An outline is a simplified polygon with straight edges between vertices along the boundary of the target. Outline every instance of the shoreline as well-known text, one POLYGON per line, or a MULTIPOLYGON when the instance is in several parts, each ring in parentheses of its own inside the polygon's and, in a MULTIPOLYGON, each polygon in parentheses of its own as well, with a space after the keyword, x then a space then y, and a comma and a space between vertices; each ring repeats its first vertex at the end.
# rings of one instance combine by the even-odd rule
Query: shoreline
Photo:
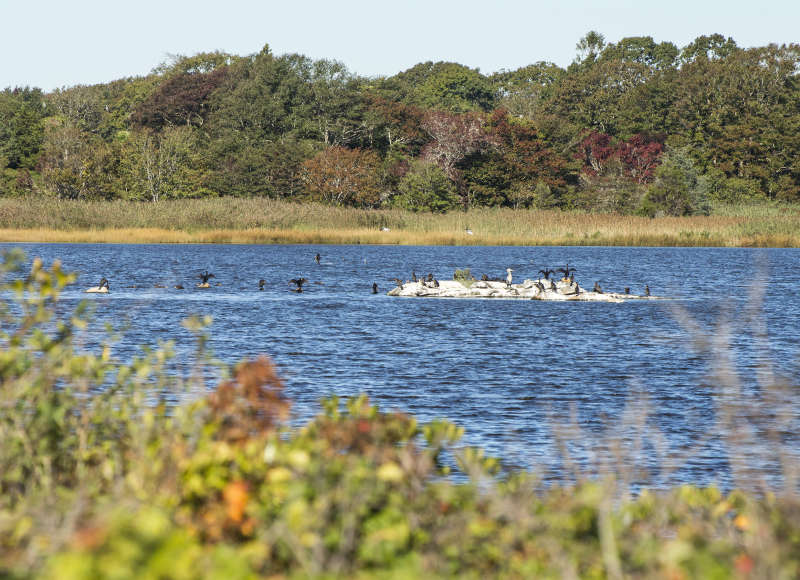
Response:
POLYGON ((784 235, 759 234, 744 236, 730 236, 686 235, 685 230, 672 235, 663 233, 649 234, 604 234, 596 231, 591 235, 557 235, 548 237, 516 234, 506 235, 438 231, 424 232, 395 229, 387 232, 368 228, 344 229, 327 228, 319 229, 289 229, 267 228, 175 230, 156 228, 117 228, 62 230, 38 228, 0 228, 0 243, 76 243, 171 244, 259 244, 270 245, 293 244, 350 245, 476 246, 616 246, 639 247, 723 247, 800 248, 800 235, 784 235))

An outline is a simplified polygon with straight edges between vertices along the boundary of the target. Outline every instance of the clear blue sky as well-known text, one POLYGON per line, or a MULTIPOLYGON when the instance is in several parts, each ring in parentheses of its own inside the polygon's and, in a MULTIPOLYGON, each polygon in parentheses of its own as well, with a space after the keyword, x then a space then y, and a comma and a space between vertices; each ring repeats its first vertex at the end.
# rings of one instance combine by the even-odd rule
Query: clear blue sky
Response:
POLYGON ((423 61, 453 61, 489 73, 502 69, 514 69, 543 59, 565 67, 576 56, 575 44, 588 30, 597 30, 611 43, 627 36, 651 35, 656 41, 672 41, 680 48, 700 35, 718 33, 731 37, 742 47, 800 41, 800 0, 681 0, 548 0, 395 0, 389 3, 378 0, 266 0, 249 2, 242 0, 104 0, 0 0, 0 88, 29 85, 51 90, 58 87, 106 82, 128 76, 145 75, 171 54, 189 55, 214 49, 241 55, 256 53, 267 43, 275 54, 298 53, 314 58, 330 58, 343 62, 351 72, 367 76, 392 75, 423 61))

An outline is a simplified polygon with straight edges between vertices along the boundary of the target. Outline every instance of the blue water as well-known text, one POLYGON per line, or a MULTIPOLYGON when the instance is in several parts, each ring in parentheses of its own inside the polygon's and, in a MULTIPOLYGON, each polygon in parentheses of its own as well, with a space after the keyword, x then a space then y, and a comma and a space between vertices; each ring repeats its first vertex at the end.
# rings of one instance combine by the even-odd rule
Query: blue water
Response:
MULTIPOLYGON (((109 322, 115 328, 127 327, 114 353, 125 361, 161 340, 176 341, 176 368, 186 373, 194 362, 194 342, 180 322, 192 314, 213 316, 209 345, 216 357, 229 364, 267 353, 280 366, 298 423, 318 412, 321 396, 366 394, 383 409, 410 412, 422 421, 444 417, 466 428, 465 444, 480 446, 514 464, 548 473, 559 473, 554 427, 573 414, 581 431, 570 446, 586 465, 613 435, 634 435, 622 424, 626 403, 641 410, 645 395, 650 411, 646 434, 661 433, 667 454, 688 451, 688 460, 662 482, 731 483, 730 458, 715 421, 719 414, 713 395, 721 389, 708 375, 723 356, 693 350, 693 335, 676 320, 675 307, 686 310, 705 337, 718 339, 730 330, 731 359, 742 383, 734 397, 743 412, 775 404, 763 402, 767 370, 792 379, 798 376, 800 298, 797 291, 800 251, 791 249, 548 247, 470 247, 182 245, 1 244, 23 248, 29 258, 60 259, 64 268, 79 274, 77 283, 63 294, 70 307, 87 298, 96 308, 97 323, 83 337, 90 348, 109 322), (395 279, 431 273, 440 279, 451 279, 455 269, 471 268, 473 275, 503 276, 507 267, 513 268, 515 281, 536 277, 539 269, 567 264, 577 268, 576 280, 586 289, 598 281, 605 290, 641 294, 646 283, 661 300, 608 303, 473 299, 422 299, 386 297, 395 279), (112 293, 104 296, 82 293, 104 276, 110 281, 112 293), (195 289, 199 273, 206 269, 215 274, 211 289, 195 289), (749 292, 763 290, 763 302, 751 317, 749 292), (290 291, 289 279, 307 277, 302 295, 290 291), (765 324, 769 338, 761 341, 753 321, 765 324), (268 281, 264 291, 257 290, 260 277, 268 281), (378 283, 380 294, 372 295, 372 282, 378 283)), ((760 472, 769 478, 780 475, 764 428, 775 427, 789 452, 797 452, 800 415, 796 388, 781 405, 792 421, 788 427, 768 420, 752 439, 765 448, 752 450, 760 472)), ((641 452, 623 442, 622 461, 630 466, 660 464, 663 450, 651 440, 641 452)))

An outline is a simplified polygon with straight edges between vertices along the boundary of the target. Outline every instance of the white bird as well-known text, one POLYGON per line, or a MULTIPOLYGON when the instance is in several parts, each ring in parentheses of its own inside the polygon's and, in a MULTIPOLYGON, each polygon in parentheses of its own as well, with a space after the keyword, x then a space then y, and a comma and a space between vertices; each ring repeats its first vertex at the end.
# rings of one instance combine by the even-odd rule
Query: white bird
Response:
POLYGON ((465 232, 468 235, 473 235, 473 231, 471 229, 467 228, 466 227, 465 232))
POLYGON ((103 277, 100 282, 98 286, 92 287, 85 290, 86 293, 109 293, 109 284, 107 279, 103 277))
POLYGON ((506 269, 507 273, 507 285, 510 286, 511 286, 512 282, 512 274, 513 270, 509 268, 506 269))
POLYGON ((390 230, 390 228, 386 227, 382 227, 381 226, 380 231, 385 232, 389 232, 390 230))

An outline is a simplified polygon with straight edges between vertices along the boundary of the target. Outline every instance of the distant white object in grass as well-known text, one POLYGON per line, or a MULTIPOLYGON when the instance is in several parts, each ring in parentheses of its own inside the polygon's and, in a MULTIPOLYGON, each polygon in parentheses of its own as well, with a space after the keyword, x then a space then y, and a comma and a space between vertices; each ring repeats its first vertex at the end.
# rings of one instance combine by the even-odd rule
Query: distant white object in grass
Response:
POLYGON ((473 235, 473 231, 469 228, 466 228, 465 231, 466 234, 469 235, 473 235))
POLYGON ((380 231, 385 232, 389 232, 390 230, 390 228, 384 226, 380 228, 380 231))

